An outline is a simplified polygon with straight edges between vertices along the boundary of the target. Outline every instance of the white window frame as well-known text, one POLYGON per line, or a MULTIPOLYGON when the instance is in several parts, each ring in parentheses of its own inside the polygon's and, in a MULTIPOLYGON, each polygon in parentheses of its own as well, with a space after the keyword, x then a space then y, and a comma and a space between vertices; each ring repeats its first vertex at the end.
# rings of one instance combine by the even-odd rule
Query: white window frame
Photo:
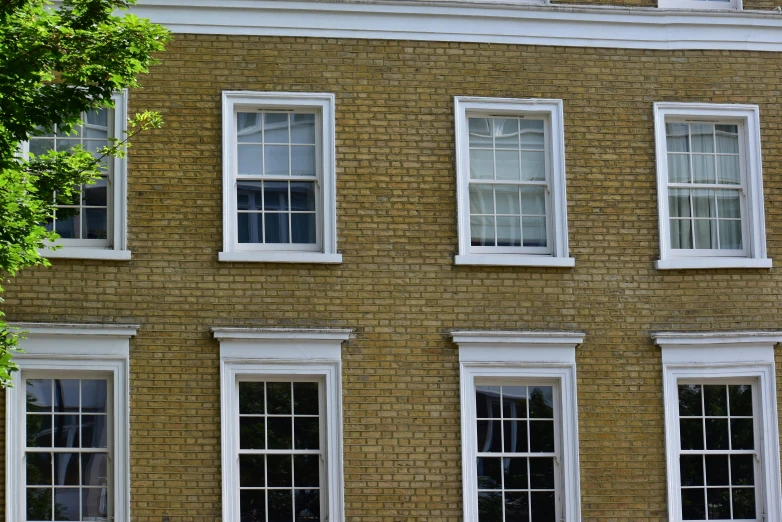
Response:
POLYGON ((76 375, 83 377, 92 374, 110 376, 112 393, 110 409, 113 415, 110 428, 113 433, 109 452, 112 456, 112 481, 110 492, 114 509, 114 522, 130 522, 129 387, 129 339, 137 333, 138 325, 72 324, 12 323, 10 327, 24 333, 19 345, 25 352, 14 355, 14 359, 21 371, 14 376, 14 386, 6 389, 6 522, 26 521, 26 474, 24 454, 25 438, 26 387, 23 380, 26 373, 45 374, 54 377, 76 375))
POLYGON ((700 10, 742 10, 742 0, 731 0, 727 2, 695 0, 658 0, 658 7, 665 9, 677 9, 700 10))
POLYGON ((759 397, 754 398, 756 404, 755 425, 759 433, 761 461, 759 465, 762 484, 756 484, 761 502, 756 513, 758 521, 782 520, 782 491, 780 487, 780 457, 774 355, 774 346, 782 340, 782 332, 747 331, 743 332, 661 332, 652 334, 652 338, 661 348, 662 354, 669 520, 675 522, 682 521, 681 491, 679 460, 679 444, 678 385, 679 381, 710 380, 723 383, 732 379, 740 379, 752 382, 759 397))
POLYGON ((237 382, 243 378, 254 380, 266 378, 315 378, 322 383, 325 399, 326 455, 326 483, 321 486, 322 498, 325 497, 326 511, 320 516, 332 522, 344 522, 344 493, 341 384, 341 344, 350 338, 351 329, 305 329, 212 327, 211 331, 220 344, 222 471, 223 493, 223 520, 239 520, 238 417, 237 382))
POLYGON ((660 258, 656 264, 658 269, 771 268, 772 260, 767 257, 766 246, 759 113, 759 107, 754 105, 658 102, 654 104, 660 245, 660 258), (702 121, 737 124, 739 128, 739 141, 742 164, 742 186, 746 188, 742 193, 742 228, 745 254, 738 256, 716 250, 672 249, 670 245, 670 224, 669 217, 666 121, 702 121))
POLYGON ((342 255, 337 252, 336 209, 335 95, 331 93, 299 93, 236 91, 223 91, 222 97, 223 153, 223 249, 218 256, 218 261, 231 262, 327 263, 342 263, 342 255), (313 250, 311 245, 302 245, 297 249, 295 245, 255 244, 239 244, 236 203, 237 136, 236 127, 236 115, 238 111, 257 110, 312 110, 315 114, 317 139, 321 153, 317 159, 319 171, 316 227, 320 246, 319 250, 313 250))
POLYGON ((573 267, 576 261, 568 254, 567 217, 565 179, 565 163, 563 101, 558 99, 517 99, 456 96, 454 100, 455 119, 458 232, 459 253, 455 257, 455 265, 475 265, 561 267, 573 267), (513 253, 506 253, 504 247, 497 247, 497 252, 476 251, 471 245, 469 193, 469 142, 468 117, 472 114, 484 114, 506 116, 536 116, 545 121, 545 134, 548 190, 547 197, 547 230, 551 253, 543 254, 531 253, 522 247, 513 253))
POLYGON ((559 433, 559 444, 555 449, 560 456, 559 465, 555 470, 559 496, 558 513, 562 520, 577 522, 581 521, 580 496, 580 485, 575 348, 583 342, 584 334, 579 332, 481 331, 455 331, 450 334, 459 350, 462 433, 462 464, 464 520, 478 520, 476 465, 477 447, 475 393, 476 380, 482 383, 489 381, 498 385, 547 383, 555 386, 555 418, 559 422, 554 434, 559 433))
MULTIPOLYGON (((111 160, 113 171, 109 190, 108 203, 107 228, 108 236, 107 240, 108 246, 95 246, 95 240, 63 239, 53 244, 53 248, 40 249, 39 254, 49 259, 63 258, 68 259, 91 259, 121 261, 131 259, 131 251, 127 249, 127 157, 122 158, 114 157, 111 160)), ((122 140, 127 136, 128 90, 112 94, 115 109, 108 109, 111 113, 110 123, 112 131, 109 137, 116 138, 122 140)), ((26 158, 29 151, 29 142, 22 142, 21 147, 22 156, 26 158)))

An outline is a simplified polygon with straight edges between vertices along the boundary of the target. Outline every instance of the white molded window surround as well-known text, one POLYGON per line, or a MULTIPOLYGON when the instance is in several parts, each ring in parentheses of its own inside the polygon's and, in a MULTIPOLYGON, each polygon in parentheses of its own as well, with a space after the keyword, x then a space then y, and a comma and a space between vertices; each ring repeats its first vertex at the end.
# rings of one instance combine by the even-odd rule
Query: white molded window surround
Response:
MULTIPOLYGON (((80 192, 73 201, 58 202, 53 221, 47 224, 47 228, 58 233, 60 237, 56 244, 59 248, 41 250, 41 254, 48 258, 70 258, 116 260, 129 260, 132 254, 126 247, 126 211, 127 191, 126 172, 127 158, 110 158, 105 159, 105 168, 100 178, 93 184, 83 185, 80 192)), ((29 141, 22 144, 22 154, 26 156, 30 152, 41 155, 51 150, 64 151, 79 145, 98 156, 97 150, 109 144, 108 138, 124 139, 127 128, 127 90, 112 96, 115 105, 113 109, 104 108, 81 115, 82 125, 76 126, 70 136, 60 132, 56 126, 44 135, 31 137, 29 141)))
POLYGON ((130 522, 129 420, 128 374, 129 340, 136 332, 138 326, 63 324, 15 323, 10 326, 26 333, 19 346, 25 351, 13 356, 21 371, 14 376, 14 387, 6 389, 6 505, 8 520, 32 522, 69 520, 130 522))
POLYGON ((575 347, 583 342, 583 333, 558 332, 456 331, 452 336, 459 349, 462 420, 464 519, 479 522, 539 522, 580 521, 580 497, 577 422, 575 347))
POLYGON ((658 7, 667 9, 714 10, 724 9, 735 10, 742 10, 742 0, 658 0, 658 7))
POLYGON ((662 350, 669 516, 670 522, 718 520, 734 520, 763 522, 782 519, 782 492, 780 488, 780 459, 774 359, 774 345, 782 341, 782 332, 700 332, 696 333, 664 332, 651 335, 662 350))
POLYGON ((332 522, 344 522, 344 484, 342 460, 341 365, 341 343, 350 337, 349 329, 225 328, 216 327, 211 329, 215 338, 220 341, 223 498, 223 520, 252 520, 262 522, 277 520, 328 520, 332 522))
POLYGON ((654 104, 655 121, 660 243, 660 259, 657 263, 657 269, 737 268, 770 268, 772 264, 766 253, 759 117, 758 106, 664 102, 654 104))
POLYGON ((455 97, 456 153, 459 253, 455 258, 455 264, 574 267, 574 259, 568 257, 565 179, 563 105, 561 100, 455 97))
POLYGON ((294 93, 223 91, 223 250, 219 255, 219 261, 337 263, 343 259, 336 249, 335 115, 335 95, 327 93, 294 93))

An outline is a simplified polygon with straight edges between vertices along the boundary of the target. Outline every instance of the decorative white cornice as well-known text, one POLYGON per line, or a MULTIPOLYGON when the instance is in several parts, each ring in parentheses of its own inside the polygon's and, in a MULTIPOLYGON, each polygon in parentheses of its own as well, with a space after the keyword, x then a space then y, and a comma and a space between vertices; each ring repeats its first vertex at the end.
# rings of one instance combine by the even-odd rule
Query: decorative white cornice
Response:
POLYGON ((711 332, 653 332, 651 336, 655 343, 661 347, 663 365, 687 366, 716 365, 743 365, 749 362, 774 365, 774 346, 782 341, 782 331, 713 331, 711 332))
POLYGON ((248 340, 271 341, 277 342, 306 340, 313 341, 344 341, 350 339, 351 329, 283 328, 226 327, 211 327, 210 329, 215 339, 220 341, 229 340, 248 340))
POLYGON ((459 346, 459 359, 462 364, 491 364, 502 363, 532 365, 575 365, 575 347, 583 342, 584 334, 580 332, 556 331, 490 331, 451 331, 453 342, 459 346))
POLYGON ((139 325, 97 324, 62 323, 13 322, 8 324, 10 328, 20 333, 26 338, 30 339, 40 337, 44 337, 59 336, 63 337, 78 336, 93 336, 123 338, 129 338, 136 335, 139 325))
POLYGON ((518 344, 555 345, 559 344, 573 346, 583 343, 584 333, 580 332, 560 331, 452 331, 451 335, 455 343, 461 346, 465 344, 518 344))
POLYGON ((773 345, 782 342, 782 331, 713 331, 709 332, 656 332, 651 334, 652 339, 660 346, 666 346, 685 345, 692 346, 697 345, 708 346, 712 346, 716 344, 769 344, 773 345))
POLYGON ((447 1, 435 0, 414 2, 397 0, 314 1, 264 0, 141 0, 132 12, 168 27, 175 33, 356 38, 425 41, 493 43, 639 49, 697 49, 782 51, 782 16, 773 11, 690 11, 671 9, 536 5, 528 3, 473 1, 447 1))
POLYGON ((210 329, 215 339, 220 342, 220 356, 222 361, 265 362, 300 362, 341 361, 341 342, 349 340, 352 329, 304 328, 269 328, 211 327, 210 329))

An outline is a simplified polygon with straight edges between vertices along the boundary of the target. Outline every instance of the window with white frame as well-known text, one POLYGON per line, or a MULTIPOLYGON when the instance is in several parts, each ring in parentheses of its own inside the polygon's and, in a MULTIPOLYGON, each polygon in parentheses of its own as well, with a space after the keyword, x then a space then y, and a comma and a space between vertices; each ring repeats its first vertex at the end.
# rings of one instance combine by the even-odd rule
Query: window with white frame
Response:
POLYGON ((461 376, 464 510, 464 520, 502 522, 578 520, 580 516, 575 381, 575 347, 583 341, 583 334, 562 332, 476 332, 462 331, 451 334, 459 349, 461 376))
POLYGON ((774 345, 782 340, 781 332, 691 333, 657 333, 653 337, 662 350, 668 471, 669 515, 671 521, 737 520, 759 522, 778 519, 782 511, 780 497, 776 389, 774 381, 774 345))
POLYGON ((334 135, 334 94, 240 92, 226 91, 223 95, 223 142, 224 246, 219 258, 223 261, 303 262, 337 263, 342 260, 336 249, 334 135))
POLYGON ((213 335, 220 341, 222 377, 223 473, 224 517, 228 520, 281 521, 327 520, 344 521, 342 482, 341 409, 341 342, 349 337, 349 330, 308 330, 213 328, 213 335))
MULTIPOLYGON (((130 252, 126 250, 126 158, 104 157, 101 176, 92 184, 85 184, 69 198, 57 194, 53 195, 56 206, 53 219, 46 226, 48 230, 56 232, 60 237, 56 244, 61 247, 55 250, 46 249, 41 253, 46 257, 111 259, 118 260, 130 259, 130 252)), ((52 150, 67 151, 79 145, 97 158, 101 157, 99 149, 108 145, 111 138, 123 139, 127 128, 127 113, 126 92, 113 94, 114 107, 99 109, 81 114, 82 123, 74 128, 70 134, 63 133, 56 124, 52 129, 42 129, 41 134, 33 136, 22 145, 22 153, 40 156, 52 150)))
POLYGON ((727 9, 738 10, 742 9, 742 0, 658 0, 658 7, 662 8, 679 9, 691 9, 695 10, 699 9, 706 10, 712 10, 727 9))
POLYGON ((564 132, 561 100, 531 99, 533 100, 455 97, 458 214, 459 224, 459 253, 454 260, 458 264, 556 266, 573 266, 573 259, 568 257, 564 163, 564 132))
POLYGON ((752 106, 668 103, 656 103, 655 108, 659 218, 660 222, 661 257, 657 264, 660 269, 753 267, 766 268, 771 266, 771 260, 766 258, 758 108, 752 106))
POLYGON ((20 345, 26 351, 14 357, 21 370, 15 377, 15 386, 8 389, 7 451, 9 463, 6 505, 11 519, 29 522, 66 520, 93 521, 129 521, 129 494, 127 390, 128 340, 135 333, 136 327, 93 325, 62 325, 16 324, 18 328, 28 332, 20 345))

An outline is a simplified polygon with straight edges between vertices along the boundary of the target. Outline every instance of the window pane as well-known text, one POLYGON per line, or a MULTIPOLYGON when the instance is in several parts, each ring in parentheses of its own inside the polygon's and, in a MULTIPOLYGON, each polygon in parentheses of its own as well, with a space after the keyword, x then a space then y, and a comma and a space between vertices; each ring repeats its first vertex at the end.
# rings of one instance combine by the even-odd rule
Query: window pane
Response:
POLYGON ((501 441, 501 421, 497 420, 484 420, 482 421, 477 421, 477 432, 478 452, 502 452, 501 441))
POLYGON ((54 393, 54 412, 79 412, 79 381, 74 379, 53 379, 54 393))
POLYGON ((716 125, 715 129, 716 133, 717 152, 720 153, 735 154, 739 154, 738 133, 738 127, 735 125, 716 125))
POLYGON ((705 507, 705 493, 704 489, 682 489, 681 495, 682 499, 682 510, 683 520, 702 520, 706 518, 705 507))
POLYGON ((82 447, 87 448, 107 448, 107 415, 82 415, 81 433, 82 437, 82 447))
POLYGON ((264 215, 264 233, 265 243, 289 243, 289 221, 287 213, 270 213, 264 215))
POLYGON ((695 249, 717 249, 717 225, 716 220, 706 219, 703 219, 694 221, 695 235, 695 249))
POLYGON ((291 387, 292 383, 288 382, 266 382, 267 401, 268 413, 273 414, 291 414, 292 410, 291 387))
POLYGON ((680 189, 674 188, 669 190, 669 212, 671 217, 691 217, 690 200, 690 189, 680 189))
POLYGON ((737 185, 741 183, 740 168, 740 156, 718 156, 717 160, 718 170, 718 183, 729 184, 735 184, 737 185))
POLYGON ((497 246, 512 246, 514 247, 521 246, 521 223, 519 217, 503 217, 499 216, 496 218, 497 230, 497 246))
POLYGON ((77 146, 81 144, 80 139, 70 139, 58 138, 56 141, 56 148, 58 152, 65 152, 69 151, 73 149, 77 146))
POLYGON ((554 462, 553 458, 550 457, 546 458, 529 458, 530 476, 530 489, 554 489, 555 482, 554 471, 554 462))
POLYGON ((494 179, 494 152, 491 150, 484 150, 472 149, 469 151, 470 161, 470 179, 494 179))
POLYGON ((315 144, 315 118, 314 114, 292 114, 291 139, 293 143, 311 144, 315 144))
POLYGON ((693 183, 716 183, 715 166, 715 156, 711 155, 703 155, 693 154, 692 157, 693 179, 693 183))
POLYGON ((727 455, 705 455, 706 477, 706 484, 709 486, 725 486, 730 485, 728 466, 729 468, 729 460, 727 455))
POLYGON ((525 522, 529 520, 529 493, 525 492, 505 492, 505 521, 523 521, 525 522))
POLYGON ((506 452, 527 452, 528 439, 527 430, 527 421, 506 421, 503 422, 504 428, 504 444, 506 452))
POLYGON ((544 147, 544 122, 541 120, 530 120, 522 119, 520 122, 520 135, 521 147, 525 149, 537 149, 542 150, 544 147))
POLYGON ((554 425, 553 421, 529 421, 530 441, 530 452, 554 452, 554 425))
POLYGON ((27 514, 27 520, 40 521, 52 520, 52 501, 53 489, 49 488, 27 488, 27 496, 26 500, 27 514))
POLYGON ((546 215, 545 194, 545 188, 537 186, 523 186, 521 189, 521 207, 523 215, 546 215))
POLYGON ((26 485, 52 485, 52 454, 48 453, 27 453, 25 457, 26 463, 26 485))
POLYGON ((80 217, 78 214, 78 209, 58 209, 57 214, 57 220, 55 224, 55 231, 64 239, 80 239, 80 217))
POLYGON ((514 185, 498 185, 495 187, 496 193, 497 214, 506 214, 519 215, 520 213, 519 196, 519 187, 514 185))
POLYGON ((288 182, 273 182, 267 181, 263 183, 264 193, 264 210, 269 211, 285 211, 289 210, 288 190, 289 184, 288 182))
POLYGON ((693 152, 700 153, 710 153, 714 152, 714 126, 710 124, 690 124, 691 140, 693 152))
POLYGON ((28 412, 45 411, 52 411, 52 381, 49 379, 28 379, 26 382, 26 403, 28 412))
POLYGON ((506 490, 521 489, 529 489, 528 467, 528 458, 521 458, 507 458, 503 459, 504 480, 504 487, 506 490))
POLYGON ((492 134, 490 129, 492 124, 491 119, 487 118, 468 118, 469 136, 469 147, 482 147, 489 148, 493 147, 492 134))
POLYGON ((289 175, 289 146, 269 145, 265 145, 263 154, 264 156, 265 175, 285 176, 289 175))
POLYGON ((522 226, 523 246, 528 247, 547 247, 546 223, 546 219, 543 217, 522 217, 522 226))
POLYGON ((107 484, 108 475, 107 472, 107 455, 104 453, 96 453, 92 454, 86 453, 81 455, 82 472, 81 479, 81 484, 87 486, 103 486, 107 484))
POLYGON ((106 206, 108 199, 108 187, 107 178, 101 177, 93 184, 84 185, 82 190, 83 204, 86 206, 106 206))
POLYGON ((268 445, 269 449, 292 449, 292 417, 267 417, 267 431, 268 445))
POLYGON ((80 443, 79 415, 54 415, 53 420, 53 432, 54 446, 62 448, 78 448, 80 443))
POLYGON ((245 449, 265 449, 266 445, 265 440, 265 421, 263 417, 241 417, 239 421, 240 425, 240 448, 245 449))
POLYGON ((731 449, 738 450, 749 450, 754 449, 754 434, 753 419, 731 419, 730 423, 731 431, 731 449))
POLYGON ((502 503, 503 497, 501 492, 479 492, 478 495, 479 522, 496 522, 502 520, 503 514, 503 507, 502 503))
POLYGON ((319 490, 307 490, 297 489, 295 492, 295 504, 296 508, 295 519, 296 522, 303 522, 320 521, 320 494, 319 490))
POLYGON ((85 113, 85 122, 90 125, 93 125, 103 127, 108 127, 108 109, 102 108, 85 113))
POLYGON ((692 220, 686 220, 672 219, 670 222, 670 234, 671 248, 678 249, 689 249, 693 248, 692 237, 692 220))
POLYGON ((521 172, 522 180, 527 181, 545 181, 545 152, 538 152, 522 151, 521 156, 521 172))
POLYGON ((502 399, 503 417, 507 419, 520 418, 527 418, 527 386, 502 386, 502 399))
POLYGON ((54 521, 78 521, 80 517, 79 489, 73 489, 55 488, 54 493, 54 521))
POLYGON ((702 415, 702 404, 701 391, 702 389, 700 385, 678 385, 679 397, 679 414, 681 417, 694 416, 698 416, 702 415))
POLYGON ((547 419, 553 419, 553 388, 550 386, 538 386, 529 388, 530 399, 529 400, 530 418, 547 419))
POLYGON ((486 184, 470 184, 469 188, 470 198, 470 210, 471 214, 494 214, 494 199, 493 186, 486 184))
POLYGON ((41 156, 49 151, 54 149, 54 139, 38 139, 31 139, 29 143, 29 152, 37 156, 41 156))
POLYGON ((493 458, 479 457, 477 460, 477 479, 478 489, 501 489, 502 485, 502 471, 501 458, 493 458))
POLYGON ((705 416, 727 416, 727 386, 723 385, 705 385, 703 387, 705 411, 705 416))
POLYGON ((476 402, 477 418, 500 418, 500 386, 476 386, 476 402))
POLYGON ((732 416, 752 416, 752 387, 748 385, 729 385, 730 414, 732 416))
POLYGON ((261 113, 241 113, 237 113, 237 138, 239 142, 248 142, 261 143, 262 141, 261 128, 261 113))
POLYGON ((713 450, 725 450, 729 449, 728 424, 728 419, 715 419, 707 418, 705 419, 706 435, 706 449, 713 450))
POLYGON ((518 118, 511 118, 507 119, 503 118, 495 118, 494 121, 495 143, 495 147, 506 149, 508 148, 519 149, 519 122, 518 118))
POLYGON ((690 183, 690 156, 683 154, 668 154, 668 175, 670 183, 690 183))
POLYGON ((263 203, 262 198, 263 185, 262 182, 239 181, 237 184, 237 210, 262 210, 263 203))
POLYGON ((264 407, 264 382, 239 382, 239 414, 263 414, 265 410, 264 407))
POLYGON ((297 415, 317 415, 319 412, 318 387, 318 383, 314 382, 293 382, 294 412, 297 415))
POLYGON ((717 193, 717 200, 719 212, 718 213, 720 218, 741 218, 740 203, 740 194, 738 191, 728 190, 719 190, 717 193))
POLYGON ((316 216, 313 212, 306 214, 291 214, 292 239, 291 242, 295 244, 314 244, 317 242, 316 235, 316 216))
POLYGON ((715 191, 710 189, 696 189, 691 191, 692 193, 692 201, 694 217, 704 218, 705 217, 716 217, 715 191))
POLYGON ((471 216, 470 220, 471 232, 471 246, 496 246, 495 242, 494 217, 471 216))
POLYGON ((103 208, 88 208, 83 210, 83 218, 82 223, 83 227, 82 234, 82 239, 107 239, 108 236, 107 231, 107 209, 103 208))
POLYGON ((292 455, 267 455, 267 477, 268 487, 292 487, 292 455))
POLYGON ((555 496, 554 492, 536 492, 534 491, 530 493, 531 501, 531 520, 538 522, 556 522, 555 509, 555 496))
POLYGON ((52 447, 52 415, 28 415, 26 419, 26 438, 28 447, 52 447))
POLYGON ((497 150, 495 153, 496 161, 496 179, 501 180, 520 180, 520 160, 518 151, 497 150))
POLYGON ((293 146, 291 150, 291 174, 294 176, 317 176, 316 163, 316 150, 314 146, 293 146))
POLYGON ((238 233, 238 243, 263 243, 263 215, 259 213, 239 213, 237 217, 238 233))
POLYGON ((296 455, 293 457, 294 467, 294 486, 299 487, 319 487, 319 476, 320 472, 319 467, 320 456, 316 455, 296 455))
POLYGON ((81 409, 82 413, 105 413, 107 400, 107 380, 86 380, 81 380, 82 397, 81 395, 81 409))
POLYGON ((240 515, 241 521, 266 521, 266 512, 265 506, 266 502, 264 490, 240 490, 240 515))
POLYGON ((272 113, 268 112, 264 114, 264 139, 265 143, 289 143, 288 114, 286 113, 272 113))
POLYGON ((261 175, 263 171, 263 147, 260 145, 246 145, 238 144, 237 163, 238 175, 261 175))
POLYGON ((319 449, 319 419, 316 417, 306 417, 302 418, 296 417, 294 419, 295 449, 319 449))
POLYGON ((712 520, 721 519, 730 519, 730 490, 726 488, 709 488, 707 492, 708 519, 712 520))
POLYGON ((755 488, 737 488, 732 490, 733 496, 733 513, 734 519, 756 519, 755 488))
POLYGON ((689 125, 685 123, 666 123, 667 147, 667 152, 689 152, 689 125))
POLYGON ((265 487, 265 457, 262 455, 239 455, 239 473, 240 487, 265 487))
POLYGON ((732 485, 754 485, 754 455, 730 455, 731 473, 731 481, 732 485))
POLYGON ((99 488, 86 488, 82 489, 82 520, 86 521, 91 520, 99 520, 108 518, 108 507, 107 490, 104 486, 99 488))
POLYGON ((680 455, 680 464, 681 486, 704 486, 704 467, 703 456, 699 455, 680 455))
POLYGON ((680 419, 680 439, 681 449, 686 450, 697 450, 704 449, 704 444, 703 419, 680 419))
POLYGON ((719 221, 720 247, 722 249, 742 249, 742 241, 741 222, 736 220, 730 221, 719 221))

